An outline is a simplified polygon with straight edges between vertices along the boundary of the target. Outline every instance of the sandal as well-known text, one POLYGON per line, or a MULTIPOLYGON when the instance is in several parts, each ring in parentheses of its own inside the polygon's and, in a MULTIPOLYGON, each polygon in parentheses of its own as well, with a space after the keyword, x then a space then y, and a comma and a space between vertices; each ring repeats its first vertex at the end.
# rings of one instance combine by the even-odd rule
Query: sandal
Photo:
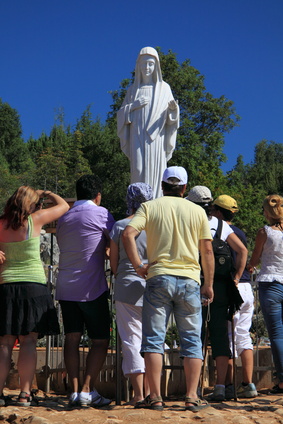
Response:
POLYGON ((150 399, 150 395, 148 395, 144 400, 145 407, 147 407, 153 410, 156 410, 163 411, 164 407, 164 403, 161 396, 156 396, 158 397, 150 399), (156 405, 159 403, 161 403, 161 405, 156 405))
POLYGON ((145 400, 146 399, 142 399, 142 400, 137 401, 134 406, 135 409, 146 408, 148 406, 145 400))
POLYGON ((185 406, 185 409, 193 412, 197 412, 210 406, 208 402, 205 400, 197 398, 199 399, 197 399, 189 397, 186 397, 185 400, 185 404, 189 403, 193 405, 187 406, 185 406))
POLYGON ((32 391, 29 395, 27 392, 21 391, 17 401, 16 404, 18 406, 22 406, 26 407, 31 405, 32 401, 34 401, 37 405, 38 401, 35 399, 34 394, 32 391))

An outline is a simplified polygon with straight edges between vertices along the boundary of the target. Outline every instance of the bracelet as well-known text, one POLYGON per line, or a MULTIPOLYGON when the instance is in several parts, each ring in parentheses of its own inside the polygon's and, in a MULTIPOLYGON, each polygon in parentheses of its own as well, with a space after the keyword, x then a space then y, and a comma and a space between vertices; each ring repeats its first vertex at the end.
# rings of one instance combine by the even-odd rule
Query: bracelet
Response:
POLYGON ((143 268, 144 264, 142 263, 137 267, 135 268, 135 272, 136 271, 141 268, 143 268))
POLYGON ((238 281, 239 283, 240 279, 238 279, 234 278, 234 281, 238 281))

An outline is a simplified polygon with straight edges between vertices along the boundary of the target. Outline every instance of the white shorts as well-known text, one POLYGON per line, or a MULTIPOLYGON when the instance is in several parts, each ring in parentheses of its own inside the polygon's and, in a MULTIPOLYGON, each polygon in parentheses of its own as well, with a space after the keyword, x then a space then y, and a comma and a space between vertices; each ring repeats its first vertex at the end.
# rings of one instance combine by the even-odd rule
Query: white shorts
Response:
POLYGON ((119 301, 115 301, 116 311, 116 321, 119 335, 121 339, 123 360, 122 365, 123 372, 126 378, 129 374, 140 373, 145 373, 145 368, 144 359, 140 354, 142 335, 142 306, 137 306, 125 303, 119 301))
MULTIPOLYGON (((234 314, 234 323, 235 357, 240 356, 243 351, 248 349, 253 350, 252 340, 250 336, 250 329, 252 324, 252 320, 254 308, 254 297, 251 285, 250 283, 246 283, 240 282, 238 285, 239 292, 244 302, 241 306, 240 310, 234 314)), ((232 353, 232 337, 231 324, 232 323, 228 322, 229 328, 229 332, 230 346, 232 353)))

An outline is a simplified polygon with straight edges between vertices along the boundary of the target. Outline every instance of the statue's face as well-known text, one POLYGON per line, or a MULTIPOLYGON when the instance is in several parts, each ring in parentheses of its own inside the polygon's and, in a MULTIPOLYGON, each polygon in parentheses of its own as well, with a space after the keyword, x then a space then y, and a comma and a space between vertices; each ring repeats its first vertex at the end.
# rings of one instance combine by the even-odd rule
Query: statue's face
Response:
POLYGON ((142 55, 139 60, 141 72, 143 76, 149 76, 153 74, 155 67, 155 59, 153 56, 147 55, 142 55))

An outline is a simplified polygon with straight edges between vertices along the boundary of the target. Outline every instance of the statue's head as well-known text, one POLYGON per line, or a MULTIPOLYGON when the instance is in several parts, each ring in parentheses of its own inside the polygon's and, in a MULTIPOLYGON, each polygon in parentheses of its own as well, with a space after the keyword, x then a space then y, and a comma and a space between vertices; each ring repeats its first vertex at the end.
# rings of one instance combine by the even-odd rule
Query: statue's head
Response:
POLYGON ((139 56, 139 65, 140 71, 143 77, 148 77, 154 74, 156 60, 153 56, 146 54, 139 56))
POLYGON ((158 53, 154 48, 150 47, 145 47, 140 50, 136 63, 135 76, 136 83, 139 85, 142 81, 143 77, 152 75, 153 82, 162 81, 162 77, 158 53))

